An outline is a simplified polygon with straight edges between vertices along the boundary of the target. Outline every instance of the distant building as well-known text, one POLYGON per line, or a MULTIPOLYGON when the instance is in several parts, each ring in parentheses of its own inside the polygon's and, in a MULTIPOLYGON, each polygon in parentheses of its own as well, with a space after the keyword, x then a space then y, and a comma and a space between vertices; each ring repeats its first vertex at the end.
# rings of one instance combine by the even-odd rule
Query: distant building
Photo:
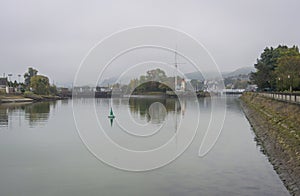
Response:
POLYGON ((0 93, 6 93, 6 87, 8 84, 7 78, 0 78, 0 93))
POLYGON ((72 91, 67 88, 61 87, 59 88, 57 88, 57 92, 60 97, 72 97, 72 91))
POLYGON ((181 84, 181 91, 185 91, 186 89, 186 83, 185 79, 182 79, 181 84))
POLYGON ((96 88, 96 92, 111 92, 112 91, 109 87, 105 87, 97 86, 96 88))
POLYGON ((6 77, 4 78, 0 78, 0 88, 6 88, 7 84, 8 86, 8 81, 6 77))

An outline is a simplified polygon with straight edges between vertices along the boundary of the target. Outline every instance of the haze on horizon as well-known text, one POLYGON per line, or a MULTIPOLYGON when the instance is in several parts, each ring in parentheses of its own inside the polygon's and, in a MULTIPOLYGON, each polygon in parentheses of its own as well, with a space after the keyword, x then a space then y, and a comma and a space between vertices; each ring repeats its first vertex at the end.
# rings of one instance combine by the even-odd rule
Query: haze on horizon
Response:
POLYGON ((296 0, 264 0, 240 1, 236 0, 220 1, 189 0, 185 1, 142 1, 138 0, 126 1, 117 0, 107 1, 57 1, 13 0, 0 2, 0 23, 1 27, 0 36, 0 58, 1 74, 14 73, 13 80, 17 78, 17 74, 23 74, 29 66, 36 68, 41 74, 45 74, 58 85, 72 84, 77 69, 81 61, 92 47, 105 37, 117 31, 132 27, 144 25, 158 25, 172 27, 188 33, 204 45, 212 55, 222 71, 230 71, 245 66, 252 66, 265 47, 282 44, 290 46, 295 45, 300 45, 300 27, 298 23, 300 2, 296 0))

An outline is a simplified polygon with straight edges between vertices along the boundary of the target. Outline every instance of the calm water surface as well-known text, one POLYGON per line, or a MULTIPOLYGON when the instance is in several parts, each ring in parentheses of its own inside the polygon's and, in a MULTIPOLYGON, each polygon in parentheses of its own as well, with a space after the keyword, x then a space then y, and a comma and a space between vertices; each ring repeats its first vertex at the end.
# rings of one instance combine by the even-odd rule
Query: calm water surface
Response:
MULTIPOLYGON (((239 105, 237 97, 227 97, 227 113, 224 126, 221 135, 213 149, 204 157, 197 156, 203 134, 200 132, 185 153, 173 162, 162 168, 146 172, 128 172, 116 169, 105 164, 96 159, 86 148, 79 137, 75 127, 72 110, 72 101, 65 100, 56 102, 28 104, 0 105, 0 195, 19 195, 30 196, 41 195, 45 196, 64 195, 121 195, 125 196, 140 195, 266 195, 288 195, 287 191, 265 156, 261 152, 255 141, 255 137, 248 122, 239 105)), ((187 100, 181 104, 174 100, 133 99, 128 102, 121 99, 113 102, 119 111, 126 111, 131 114, 123 118, 117 118, 112 124, 107 118, 110 106, 109 99, 96 99, 96 106, 99 110, 99 118, 104 115, 101 122, 104 128, 110 131, 110 137, 122 145, 140 150, 144 148, 151 148, 163 143, 176 129, 178 116, 185 115, 185 111, 201 111, 201 118, 203 122, 209 119, 210 109, 210 98, 199 99, 199 105, 187 100), (154 143, 140 140, 131 143, 121 131, 118 125, 126 122, 133 121, 142 125, 147 124, 150 130, 159 127, 163 122, 168 121, 165 133, 156 138, 154 143), (158 113, 154 112, 158 108, 150 107, 153 102, 158 102, 164 105, 166 110, 158 113)), ((79 104, 83 109, 95 103, 91 100, 85 98, 80 100, 74 100, 74 104, 79 104)), ((141 130, 137 129, 133 132, 137 133, 141 130)), ((86 116, 87 121, 90 116, 86 116)))

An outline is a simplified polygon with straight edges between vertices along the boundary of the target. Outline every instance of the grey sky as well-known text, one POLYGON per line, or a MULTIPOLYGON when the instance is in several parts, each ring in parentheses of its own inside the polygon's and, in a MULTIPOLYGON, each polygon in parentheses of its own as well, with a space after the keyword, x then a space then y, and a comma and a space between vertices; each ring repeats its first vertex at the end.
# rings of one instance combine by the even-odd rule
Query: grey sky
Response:
POLYGON ((279 44, 294 45, 300 45, 300 33, 299 16, 300 0, 254 0, 248 1, 232 0, 206 1, 202 0, 168 1, 161 0, 153 1, 144 1, 140 0, 130 1, 84 1, 65 1, 51 0, 47 1, 31 0, 23 1, 19 0, 1 0, 0 5, 0 44, 0 74, 5 73, 22 74, 27 70, 28 66, 32 66, 39 70, 41 74, 46 74, 58 84, 64 84, 72 82, 75 73, 82 59, 90 48, 106 36, 122 29, 142 25, 164 25, 179 29, 193 36, 210 51, 222 71, 226 71, 235 69, 240 67, 253 65, 256 59, 266 46, 275 46, 279 44))

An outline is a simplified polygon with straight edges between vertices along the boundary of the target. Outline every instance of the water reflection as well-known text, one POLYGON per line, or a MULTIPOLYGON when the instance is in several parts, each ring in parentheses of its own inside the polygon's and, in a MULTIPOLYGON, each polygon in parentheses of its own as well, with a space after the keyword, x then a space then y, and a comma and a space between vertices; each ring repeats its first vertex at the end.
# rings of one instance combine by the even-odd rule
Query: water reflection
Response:
POLYGON ((113 118, 109 118, 111 127, 113 126, 113 123, 114 119, 113 118))
POLYGON ((182 112, 184 115, 184 111, 181 109, 185 109, 185 107, 183 108, 180 106, 184 103, 180 103, 178 99, 161 99, 155 98, 151 99, 137 98, 130 98, 129 101, 129 108, 131 113, 136 115, 140 117, 142 119, 146 119, 148 123, 149 122, 151 121, 151 122, 156 124, 160 123, 164 121, 167 114, 167 113, 174 112, 178 113, 182 112))
MULTIPOLYGON (((50 107, 50 102, 43 102, 39 103, 35 103, 27 106, 24 111, 25 111, 25 119, 29 121, 30 125, 33 126, 40 124, 41 122, 45 122, 47 121, 49 117, 50 107)), ((55 102, 53 102, 54 107, 55 106, 55 102)))
POLYGON ((69 99, 63 99, 59 101, 62 103, 60 104, 64 105, 68 105, 69 101, 69 99))
POLYGON ((2 108, 0 105, 0 126, 8 126, 8 110, 6 108, 2 108))
POLYGON ((0 127, 5 127, 16 126, 16 124, 11 124, 11 121, 15 121, 18 120, 18 125, 21 127, 23 123, 28 123, 30 127, 34 127, 38 125, 42 125, 46 123, 48 121, 51 108, 55 108, 56 102, 41 102, 39 103, 19 103, 1 104, 0 107, 0 127))

